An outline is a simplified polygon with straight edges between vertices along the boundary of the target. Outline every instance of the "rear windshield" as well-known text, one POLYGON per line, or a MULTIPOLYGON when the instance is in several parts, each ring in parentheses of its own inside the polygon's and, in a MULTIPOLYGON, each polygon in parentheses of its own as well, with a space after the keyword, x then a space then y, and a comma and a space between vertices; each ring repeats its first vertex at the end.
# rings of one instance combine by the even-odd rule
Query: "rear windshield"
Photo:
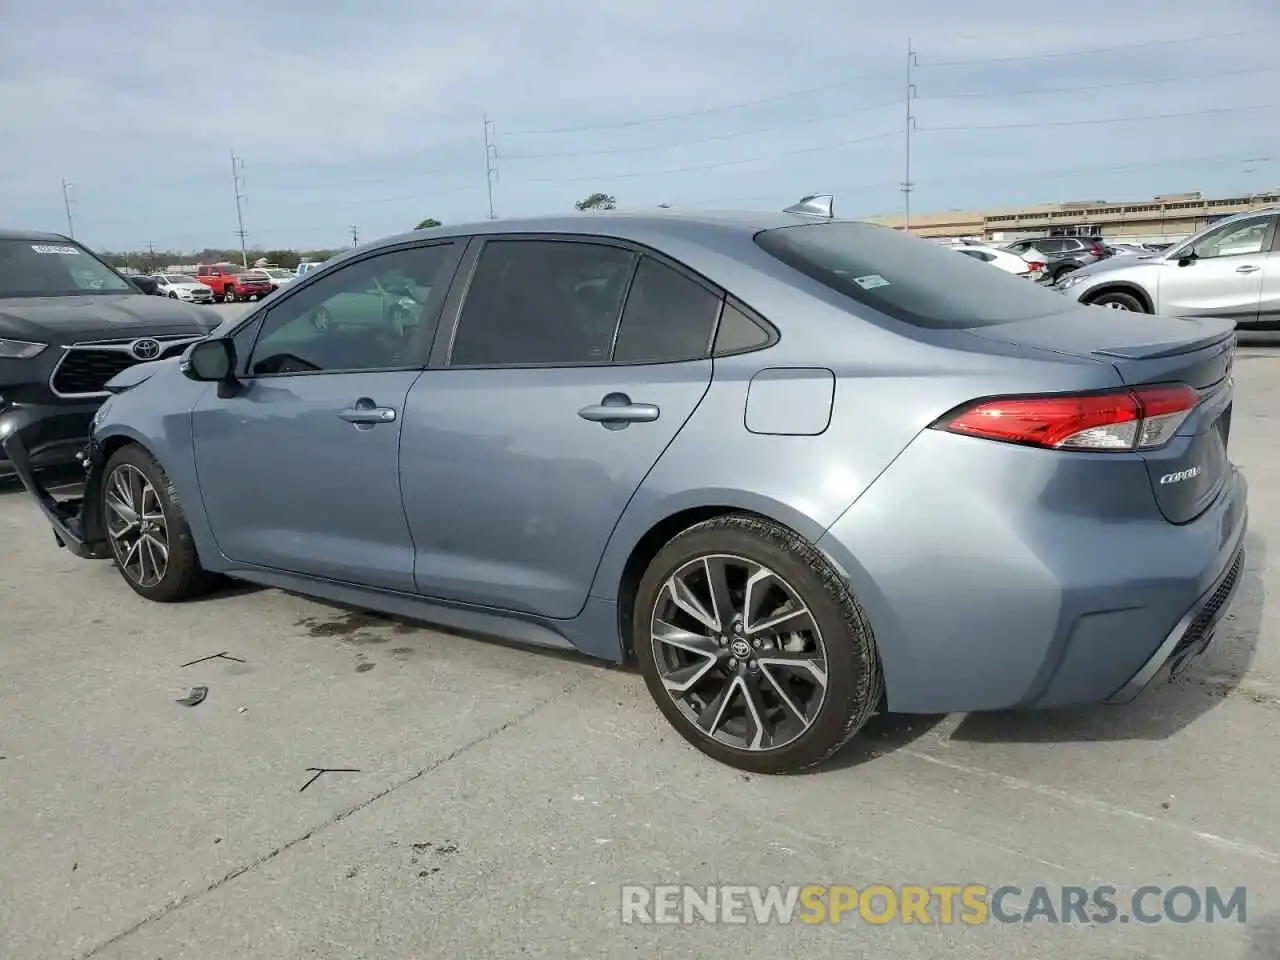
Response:
POLYGON ((839 293, 907 324, 930 329, 962 329, 1003 324, 1061 312, 1069 306, 1062 294, 1044 288, 1033 281, 1004 271, 993 265, 895 229, 859 222, 828 222, 768 229, 756 235, 755 241, 767 253, 839 293))

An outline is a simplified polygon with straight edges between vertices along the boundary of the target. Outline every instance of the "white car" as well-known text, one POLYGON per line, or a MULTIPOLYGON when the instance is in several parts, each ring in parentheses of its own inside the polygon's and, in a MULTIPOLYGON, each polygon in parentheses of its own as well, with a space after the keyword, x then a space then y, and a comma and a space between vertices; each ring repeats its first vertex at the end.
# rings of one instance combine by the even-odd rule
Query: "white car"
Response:
POLYGON ((976 244, 965 244, 952 247, 956 252, 988 263, 1007 272, 1033 280, 1037 279, 1045 266, 1044 262, 1025 259, 1017 254, 999 248, 976 244))
POLYGON ((297 275, 293 272, 282 268, 274 267, 265 267, 263 268, 257 268, 256 272, 264 274, 268 277, 274 291, 296 279, 297 275))
POLYGON ((194 303, 213 303, 214 299, 212 289, 191 276, 180 274, 157 274, 152 277, 157 282, 160 294, 172 298, 194 303))

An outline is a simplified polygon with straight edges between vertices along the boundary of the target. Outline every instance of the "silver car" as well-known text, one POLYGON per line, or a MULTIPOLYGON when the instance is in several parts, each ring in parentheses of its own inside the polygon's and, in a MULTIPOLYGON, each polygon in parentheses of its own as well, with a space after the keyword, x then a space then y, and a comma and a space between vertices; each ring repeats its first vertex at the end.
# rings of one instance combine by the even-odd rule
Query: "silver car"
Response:
POLYGON ((1182 317, 1210 317, 1232 320, 1240 332, 1280 328, 1280 244, 1277 237, 1278 211, 1266 209, 1225 218, 1164 252, 1111 258, 1073 272, 1053 287, 1074 300, 1118 310, 1182 317))
POLYGON ((159 603, 186 600, 228 576, 466 630, 637 665, 658 707, 682 736, 713 757, 746 770, 774 773, 810 767, 835 752, 878 710, 935 713, 1128 701, 1163 670, 1178 671, 1207 647, 1240 579, 1247 517, 1245 481, 1228 458, 1235 334, 1222 320, 1177 321, 1082 307, 1044 288, 895 229, 833 219, 825 202, 812 198, 790 212, 711 215, 617 214, 488 221, 402 235, 348 251, 262 301, 174 359, 136 365, 116 375, 94 421, 83 502, 54 501, 25 464, 23 423, 0 424, 5 447, 63 543, 80 556, 112 559, 130 590, 159 603))

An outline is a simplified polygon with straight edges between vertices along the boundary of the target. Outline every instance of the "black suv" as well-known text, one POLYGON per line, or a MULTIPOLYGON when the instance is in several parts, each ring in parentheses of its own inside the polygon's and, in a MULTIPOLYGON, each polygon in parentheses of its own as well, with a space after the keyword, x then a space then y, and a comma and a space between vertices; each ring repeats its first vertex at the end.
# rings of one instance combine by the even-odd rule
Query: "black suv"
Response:
MULTIPOLYGON (((0 439, 26 429, 25 446, 33 468, 71 465, 87 440, 93 415, 107 394, 105 384, 117 374, 138 363, 178 356, 191 343, 202 339, 221 323, 217 313, 165 298, 150 296, 74 240, 57 234, 0 230, 0 439)), ((16 472, 0 446, 0 479, 16 472)))

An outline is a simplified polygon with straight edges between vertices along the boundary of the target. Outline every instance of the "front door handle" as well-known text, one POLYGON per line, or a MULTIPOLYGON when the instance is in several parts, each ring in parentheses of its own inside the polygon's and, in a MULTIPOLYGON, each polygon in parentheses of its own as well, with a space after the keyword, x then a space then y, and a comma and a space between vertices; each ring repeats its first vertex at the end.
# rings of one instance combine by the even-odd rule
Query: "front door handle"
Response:
POLYGON ((603 398, 600 404, 587 406, 578 411, 578 415, 585 420, 601 423, 607 426, 614 425, 624 425, 634 422, 654 422, 660 417, 660 410, 656 405, 645 403, 633 403, 626 394, 612 393, 603 398))
POLYGON ((1243 265, 1236 268, 1236 272, 1244 274, 1255 272, 1261 268, 1256 265, 1243 265))
POLYGON ((339 412, 339 418, 349 423, 359 426, 380 424, 394 422, 396 418, 396 412, 393 408, 377 406, 373 401, 367 398, 361 398, 350 407, 339 412))

